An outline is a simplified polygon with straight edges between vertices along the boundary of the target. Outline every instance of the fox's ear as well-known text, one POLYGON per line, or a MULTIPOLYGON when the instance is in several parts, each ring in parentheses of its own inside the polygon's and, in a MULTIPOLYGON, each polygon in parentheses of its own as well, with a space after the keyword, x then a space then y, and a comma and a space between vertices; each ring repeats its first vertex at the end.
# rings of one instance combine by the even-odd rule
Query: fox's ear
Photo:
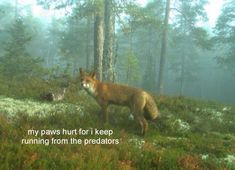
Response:
POLYGON ((94 71, 90 73, 90 76, 94 79, 96 79, 96 72, 94 71))
POLYGON ((84 72, 81 67, 80 69, 79 67, 80 75, 84 75, 84 72))

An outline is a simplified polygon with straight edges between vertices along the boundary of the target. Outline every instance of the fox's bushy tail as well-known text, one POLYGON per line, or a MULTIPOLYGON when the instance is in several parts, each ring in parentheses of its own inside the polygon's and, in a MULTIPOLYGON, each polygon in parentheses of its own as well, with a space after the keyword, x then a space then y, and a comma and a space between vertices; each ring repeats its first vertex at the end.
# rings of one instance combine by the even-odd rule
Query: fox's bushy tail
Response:
POLYGON ((151 97, 153 96, 147 95, 146 98, 146 103, 144 109, 144 117, 148 120, 152 120, 156 119, 159 115, 159 112, 155 102, 153 98, 151 97))

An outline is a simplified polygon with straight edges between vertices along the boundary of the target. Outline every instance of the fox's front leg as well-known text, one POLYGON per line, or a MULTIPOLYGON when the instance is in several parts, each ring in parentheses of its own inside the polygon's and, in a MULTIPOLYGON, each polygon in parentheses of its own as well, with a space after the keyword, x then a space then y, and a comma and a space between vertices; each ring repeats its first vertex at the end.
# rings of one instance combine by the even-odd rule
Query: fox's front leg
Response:
POLYGON ((107 110, 108 104, 106 102, 100 101, 99 103, 101 107, 101 114, 100 112, 101 119, 104 123, 108 122, 108 115, 107 110))
POLYGON ((108 117, 107 110, 107 106, 102 106, 101 109, 101 119, 102 119, 104 123, 108 122, 108 117))

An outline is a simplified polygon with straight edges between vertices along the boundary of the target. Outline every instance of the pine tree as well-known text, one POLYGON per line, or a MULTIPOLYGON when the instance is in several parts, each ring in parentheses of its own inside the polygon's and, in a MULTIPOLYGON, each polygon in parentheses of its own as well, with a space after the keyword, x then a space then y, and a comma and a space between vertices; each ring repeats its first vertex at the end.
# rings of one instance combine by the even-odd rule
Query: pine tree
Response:
POLYGON ((26 46, 30 42, 32 37, 29 34, 26 30, 26 26, 25 26, 22 18, 18 18, 13 22, 15 22, 9 30, 8 33, 10 37, 10 41, 5 44, 5 50, 4 48, 5 53, 4 55, 0 57, 1 67, 0 65, 0 70, 3 76, 10 78, 17 77, 29 77, 35 74, 41 72, 39 71, 41 68, 39 62, 41 61, 38 59, 33 58, 27 51, 26 46))
POLYGON ((222 12, 217 21, 215 29, 216 37, 215 39, 217 43, 218 47, 215 48, 220 49, 219 54, 217 54, 217 58, 220 63, 229 68, 230 68, 234 69, 235 61, 235 25, 234 23, 235 19, 235 14, 234 10, 235 6, 235 0, 232 0, 225 3, 222 9, 222 12))

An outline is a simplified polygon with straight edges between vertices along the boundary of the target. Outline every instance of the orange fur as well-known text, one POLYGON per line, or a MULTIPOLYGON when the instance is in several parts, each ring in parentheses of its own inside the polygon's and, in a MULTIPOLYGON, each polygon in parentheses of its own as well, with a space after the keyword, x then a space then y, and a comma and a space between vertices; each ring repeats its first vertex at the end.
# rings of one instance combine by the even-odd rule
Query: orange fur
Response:
POLYGON ((101 107, 101 113, 103 121, 106 122, 108 118, 107 112, 107 108, 109 104, 113 104, 127 106, 129 107, 136 121, 138 121, 141 127, 141 134, 144 135, 148 128, 148 124, 146 120, 147 119, 152 120, 158 117, 158 110, 156 105, 152 97, 146 92, 144 90, 128 86, 119 84, 109 83, 99 82, 101 81, 97 80, 94 73, 89 74, 80 69, 80 73, 81 85, 89 94, 93 96, 101 107))

